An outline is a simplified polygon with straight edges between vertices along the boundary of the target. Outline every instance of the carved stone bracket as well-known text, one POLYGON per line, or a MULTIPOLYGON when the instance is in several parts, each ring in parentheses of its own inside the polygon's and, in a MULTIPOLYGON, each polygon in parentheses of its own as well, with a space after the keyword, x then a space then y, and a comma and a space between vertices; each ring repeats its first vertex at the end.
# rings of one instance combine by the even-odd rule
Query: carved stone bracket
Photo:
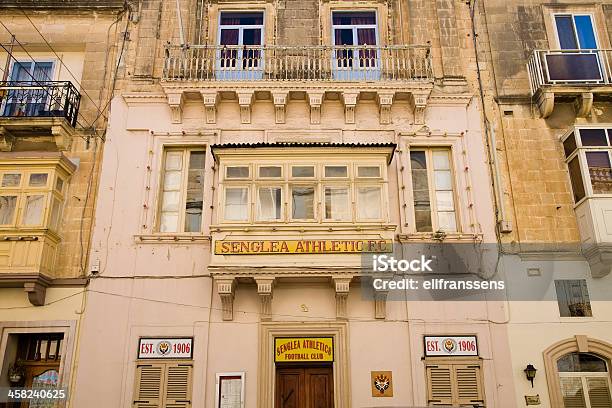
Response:
POLYGON ((172 123, 178 124, 182 122, 182 117, 184 101, 184 97, 182 92, 178 92, 174 93, 167 93, 167 98, 171 111, 171 115, 172 123))
POLYGON ((335 289, 336 307, 336 315, 337 319, 347 319, 348 317, 347 301, 350 287, 351 277, 332 277, 335 289))
POLYGON ((379 115, 380 124, 391 124, 391 108, 394 96, 394 92, 378 92, 377 96, 377 100, 379 105, 379 115))
POLYGON ((12 150, 13 144, 15 139, 13 135, 4 127, 0 127, 0 151, 7 152, 13 151, 12 150))
POLYGON ((222 319, 225 321, 229 321, 233 320, 233 304, 234 300, 235 278, 223 278, 221 279, 214 279, 217 286, 217 291, 221 299, 222 307, 222 319))
POLYGON ((257 291, 260 297, 260 306, 261 320, 272 320, 272 302, 274 281, 274 277, 256 277, 255 279, 257 286, 257 291))
POLYGON ((583 253, 589 263, 591 274, 593 278, 601 278, 608 275, 612 272, 612 244, 596 244, 583 249, 583 253))
POLYGON ((34 282, 24 282, 24 291, 28 294, 28 298, 31 304, 35 306, 43 306, 45 303, 47 285, 41 282, 38 281, 34 282))
POLYGON ((379 290, 375 290, 375 319, 386 319, 386 303, 388 291, 379 290))
POLYGON ((425 124, 425 112, 427 105, 428 99, 428 95, 424 94, 417 94, 413 93, 411 97, 411 101, 414 115, 414 124, 425 124))
POLYGON ((555 94, 552 92, 540 92, 536 99, 538 107, 540 111, 542 118, 548 118, 552 113, 554 108, 555 98, 555 94))
POLYGON ((249 91, 245 91, 237 92, 238 100, 240 108, 240 115, 242 124, 247 124, 251 123, 251 107, 253 102, 254 96, 254 90, 249 91))
POLYGON ((219 99, 218 95, 216 91, 202 91, 201 93, 203 101, 205 107, 206 123, 209 124, 216 124, 216 116, 217 104, 219 99))
POLYGON ((58 150, 63 151, 68 151, 71 149, 73 137, 60 125, 51 127, 51 132, 56 144, 58 150))
POLYGON ((286 105, 287 103, 288 91, 273 91, 272 93, 275 110, 275 122, 278 124, 282 124, 286 122, 285 115, 286 105))
POLYGON ((355 110, 359 94, 354 92, 342 92, 342 97, 345 108, 345 123, 350 124, 355 124, 355 110))
POLYGON ((321 120, 321 107, 323 100, 324 96, 324 92, 316 91, 315 92, 309 91, 308 96, 310 106, 311 114, 310 112, 311 118, 311 124, 320 124, 321 120))
POLYGON ((589 116, 593 105, 593 93, 586 92, 577 97, 574 102, 574 107, 577 117, 583 118, 589 116))

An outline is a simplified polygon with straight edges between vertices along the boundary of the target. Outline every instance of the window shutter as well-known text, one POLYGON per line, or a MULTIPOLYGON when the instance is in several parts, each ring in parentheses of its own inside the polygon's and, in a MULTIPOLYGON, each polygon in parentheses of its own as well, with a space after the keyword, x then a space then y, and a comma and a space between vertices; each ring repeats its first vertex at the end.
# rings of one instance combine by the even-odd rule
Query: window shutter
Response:
POLYGON ((176 364, 168 364, 167 369, 165 395, 165 403, 164 408, 191 408, 192 374, 192 364, 184 363, 178 363, 176 364))
POLYGON ((483 402, 480 372, 480 366, 474 365, 456 365, 454 367, 457 391, 457 402, 460 404, 467 404, 471 406, 475 403, 481 403, 483 402))
POLYGON ((133 404, 134 408, 160 408, 161 404, 162 381, 164 369, 163 364, 148 364, 146 365, 138 365, 137 367, 136 380, 133 404))
POLYGON ((565 408, 586 408, 586 403, 585 401, 581 378, 577 377, 561 377, 560 380, 561 389, 565 408))
POLYGON ((448 405, 452 404, 452 391, 451 370, 451 366, 445 365, 436 365, 434 366, 427 366, 428 399, 428 403, 435 405, 448 405))
POLYGON ((588 377, 586 378, 591 408, 612 408, 612 401, 608 379, 603 377, 588 377))

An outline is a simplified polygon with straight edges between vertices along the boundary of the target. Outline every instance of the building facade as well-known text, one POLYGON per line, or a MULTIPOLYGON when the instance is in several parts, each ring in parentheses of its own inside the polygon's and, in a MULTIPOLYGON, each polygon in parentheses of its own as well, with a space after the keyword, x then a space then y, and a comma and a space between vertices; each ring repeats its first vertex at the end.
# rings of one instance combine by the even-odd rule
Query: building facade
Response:
MULTIPOLYGON (((107 113, 102 107, 109 97, 117 24, 125 14, 123 1, 3 1, 0 10, 0 179, 0 387, 72 387, 76 368, 77 340, 83 309, 93 212, 107 113)), ((0 406, 27 406, 19 403, 6 403, 3 396, 0 406)))
MULTIPOLYGON (((367 294, 368 276, 363 273, 364 259, 393 249, 432 245, 498 246, 488 143, 484 130, 469 4, 452 1, 178 1, 142 0, 128 28, 130 38, 124 59, 126 79, 112 104, 101 174, 89 268, 87 308, 79 341, 78 375, 71 402, 74 407, 281 407, 424 406, 428 405, 517 407, 508 334, 503 323, 509 312, 504 301, 415 300, 380 289, 367 294)), ((469 272, 489 276, 496 271, 492 269, 469 272)))
POLYGON ((610 369, 612 334, 609 323, 612 256, 612 189, 610 123, 610 35, 612 28, 612 5, 607 1, 570 1, 566 2, 520 1, 504 2, 494 0, 479 2, 475 15, 483 66, 482 75, 485 86, 486 113, 496 138, 502 188, 498 199, 504 204, 497 221, 512 223, 513 231, 501 234, 505 249, 503 266, 507 277, 512 276, 514 292, 509 295, 508 329, 517 399, 522 404, 527 396, 538 396, 542 406, 561 407, 611 406, 610 369), (529 364, 538 369, 533 385, 526 381, 524 370, 529 364))

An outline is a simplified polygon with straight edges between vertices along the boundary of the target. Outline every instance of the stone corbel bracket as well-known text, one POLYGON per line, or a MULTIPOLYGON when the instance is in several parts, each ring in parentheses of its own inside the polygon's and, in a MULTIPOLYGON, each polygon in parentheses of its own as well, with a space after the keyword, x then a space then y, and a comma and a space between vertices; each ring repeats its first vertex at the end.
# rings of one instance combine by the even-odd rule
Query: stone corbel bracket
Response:
POLYGON ((275 107, 275 123, 280 124, 286 123, 286 107, 289 91, 272 91, 273 102, 275 107))
POLYGON ((51 127, 51 133, 53 137, 57 147, 59 151, 68 151, 71 149, 73 138, 72 131, 66 129, 61 125, 55 125, 51 127))
POLYGON ((240 108, 240 116, 242 124, 251 124, 251 108, 253 103, 254 97, 254 90, 249 91, 243 91, 237 92, 237 95, 240 108))
POLYGON ((12 151, 13 146, 15 139, 15 138, 6 127, 2 126, 0 126, 0 151, 4 152, 8 152, 12 151))
POLYGON ((235 278, 231 277, 224 277, 222 278, 215 278, 215 283, 217 287, 217 291, 220 297, 222 306, 222 319, 225 321, 233 321, 233 308, 235 289, 236 282, 235 278))
POLYGON ((355 110, 359 93, 355 92, 342 92, 342 99, 344 104, 345 110, 345 124, 355 124, 355 110))
POLYGON ((260 319, 263 321, 267 321, 272 320, 272 305, 273 289, 275 281, 273 277, 256 277, 255 281, 257 285, 257 291, 260 298, 260 319))
POLYGON ((589 264, 591 272, 592 278, 601 278, 609 275, 612 271, 612 245, 608 244, 596 244, 583 249, 583 253, 589 264))
POLYGON ((350 283, 353 277, 342 276, 340 277, 334 277, 332 278, 335 290, 336 306, 336 319, 348 319, 348 314, 347 301, 350 288, 350 283))
POLYGON ((182 118, 184 102, 185 96, 184 98, 183 92, 168 92, 166 93, 168 104, 171 110, 171 117, 172 123, 177 124, 182 123, 182 118))
POLYGON ((386 304, 388 293, 388 291, 384 290, 376 290, 375 288, 374 292, 375 316, 376 319, 386 319, 386 304))
POLYGON ((391 108, 395 92, 377 92, 377 99, 379 107, 379 116, 380 124, 391 124, 391 108))
POLYGON ((34 280, 29 280, 23 283, 24 291, 27 293, 29 302, 35 306, 44 306, 45 302, 46 294, 46 290, 52 283, 50 279, 42 275, 38 275, 34 280))
POLYGON ((429 97, 429 93, 425 94, 413 93, 411 95, 411 101, 414 117, 414 123, 418 125, 425 123, 425 113, 429 97))
POLYGON ((536 101, 542 118, 548 118, 552 113, 554 108, 555 100, 555 96, 554 92, 540 92, 536 98, 536 101))
POLYGON ((205 108, 206 124, 216 124, 216 116, 217 106, 219 99, 220 99, 216 91, 201 91, 201 94, 205 108))
POLYGON ((586 92, 581 94, 574 100, 574 107, 577 117, 584 118, 590 116, 591 110, 593 106, 593 93, 586 92))
POLYGON ((318 91, 308 91, 308 99, 310 107, 311 124, 321 124, 321 107, 323 100, 324 96, 324 92, 318 91))

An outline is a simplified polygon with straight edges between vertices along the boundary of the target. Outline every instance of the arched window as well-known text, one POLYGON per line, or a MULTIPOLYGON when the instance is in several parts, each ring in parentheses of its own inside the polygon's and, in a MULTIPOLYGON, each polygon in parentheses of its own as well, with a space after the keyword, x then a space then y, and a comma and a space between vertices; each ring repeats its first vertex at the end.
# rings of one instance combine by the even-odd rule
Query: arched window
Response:
POLYGON ((612 394, 610 381, 609 368, 605 360, 593 354, 587 353, 572 352, 563 356, 557 360, 557 368, 559 376, 561 391, 565 408, 612 408, 612 394))

